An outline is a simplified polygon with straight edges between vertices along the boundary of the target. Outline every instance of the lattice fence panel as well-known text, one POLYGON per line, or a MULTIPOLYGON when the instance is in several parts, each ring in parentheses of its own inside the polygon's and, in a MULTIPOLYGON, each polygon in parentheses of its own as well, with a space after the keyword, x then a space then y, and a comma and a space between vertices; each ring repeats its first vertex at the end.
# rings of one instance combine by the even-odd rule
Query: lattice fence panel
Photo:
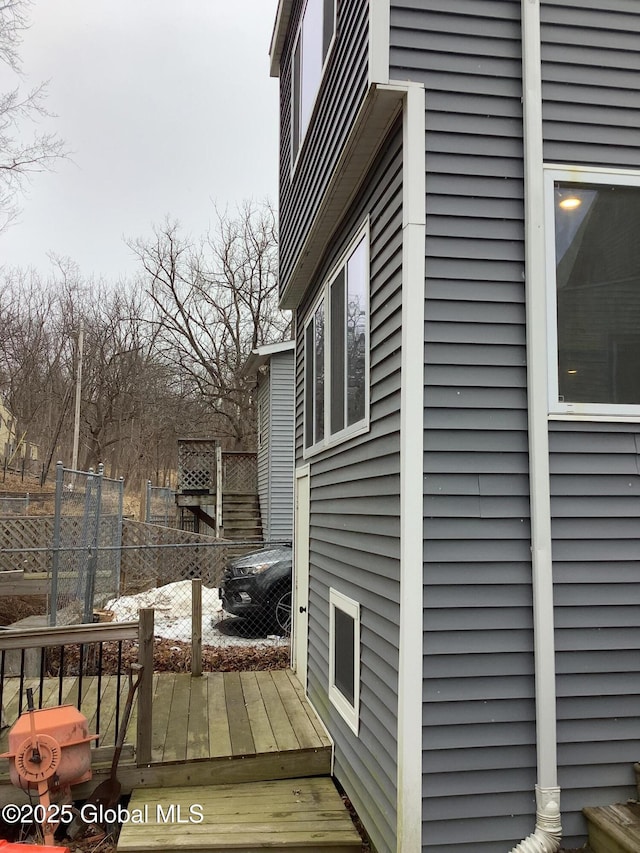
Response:
POLYGON ((9 518, 0 518, 0 571, 22 569, 26 572, 47 572, 51 570, 51 550, 44 551, 34 550, 42 548, 51 549, 54 519, 48 516, 18 516, 9 518))
POLYGON ((223 478, 223 492, 230 494, 257 494, 257 453, 231 452, 224 452, 222 456, 223 478))
POLYGON ((178 441, 178 490, 183 491, 215 491, 216 483, 216 449, 218 442, 214 440, 202 440, 191 439, 178 441))

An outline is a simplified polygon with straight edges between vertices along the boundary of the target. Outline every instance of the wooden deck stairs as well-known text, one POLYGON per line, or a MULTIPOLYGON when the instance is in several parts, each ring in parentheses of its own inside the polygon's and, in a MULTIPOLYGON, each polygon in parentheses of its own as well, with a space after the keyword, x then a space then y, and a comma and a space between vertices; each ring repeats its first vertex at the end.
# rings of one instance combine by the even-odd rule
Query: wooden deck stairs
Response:
POLYGON ((132 784, 128 809, 144 816, 142 823, 128 822, 122 826, 117 850, 126 853, 189 851, 201 853, 248 853, 265 849, 302 853, 359 853, 363 844, 330 776, 331 744, 321 723, 305 699, 301 686, 291 671, 250 673, 209 673, 198 679, 175 675, 173 690, 166 678, 158 682, 155 695, 159 709, 155 741, 155 758, 168 762, 144 775, 144 785, 132 784), (177 720, 185 720, 176 746, 177 720))
POLYGON ((254 494, 223 494, 223 528, 225 538, 242 541, 260 541, 263 535, 261 513, 258 496, 254 494))
MULTIPOLYGON (((133 759, 138 706, 137 696, 126 737, 127 744, 117 774, 124 796, 130 796, 127 809, 143 819, 124 821, 117 850, 168 853, 180 851, 252 853, 265 849, 295 853, 359 853, 363 844, 331 777, 332 745, 323 725, 307 701, 301 684, 291 670, 256 672, 205 673, 199 678, 186 673, 155 673, 153 679, 150 763, 138 764, 133 759)), ((104 676, 99 684, 95 676, 84 679, 82 709, 92 731, 100 730, 105 755, 93 762, 93 779, 73 788, 74 800, 84 799, 109 775, 115 724, 116 676, 104 676), (96 706, 98 688, 101 695, 102 718, 97 723, 96 706)), ((28 803, 27 794, 8 784, 8 764, 0 766, 0 805, 28 803)), ((45 678, 41 684, 35 678, 22 685, 43 693, 44 707, 58 705, 59 679, 45 678)), ((3 701, 9 725, 17 718, 20 678, 5 681, 3 701)), ((75 702, 79 687, 77 677, 64 678, 63 702, 75 702)), ((7 728, 0 733, 0 751, 7 748, 7 728)), ((127 681, 122 680, 120 699, 123 703, 127 681)))
POLYGON ((640 805, 634 802, 586 808, 583 811, 587 821, 589 834, 589 843, 594 853, 638 853, 640 849, 640 805))

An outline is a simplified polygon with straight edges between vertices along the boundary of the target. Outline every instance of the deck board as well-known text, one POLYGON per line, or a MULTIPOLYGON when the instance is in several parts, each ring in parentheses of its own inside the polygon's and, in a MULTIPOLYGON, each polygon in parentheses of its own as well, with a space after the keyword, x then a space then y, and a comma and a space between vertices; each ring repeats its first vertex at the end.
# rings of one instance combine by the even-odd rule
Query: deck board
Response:
POLYGON ((257 753, 242 688, 240 673, 229 673, 225 680, 225 689, 226 705, 233 755, 248 755, 257 753))
POLYGON ((209 734, 207 700, 207 681, 201 677, 191 678, 187 744, 187 760, 195 760, 209 758, 210 753, 209 746, 209 734))
POLYGON ((273 729, 277 744, 278 750, 289 750, 302 748, 290 720, 274 681, 272 672, 261 672, 256 673, 259 686, 269 718, 273 721, 273 729))
POLYGON ((189 674, 178 673, 175 677, 173 695, 171 707, 171 718, 166 735, 163 753, 163 762, 180 761, 185 761, 187 752, 188 722, 190 696, 191 678, 189 674))
POLYGON ((167 733, 170 723, 172 702, 175 682, 173 678, 158 678, 154 692, 152 707, 152 739, 151 743, 152 751, 152 761, 162 761, 167 733))
POLYGON ((208 724, 209 730, 209 747, 211 757, 232 756, 232 749, 228 717, 226 711, 226 705, 224 679, 224 673, 211 673, 206 675, 209 718, 208 724))
POLYGON ((274 752, 277 748, 277 742, 264 703, 258 684, 255 672, 241 673, 241 682, 246 708, 253 735, 256 752, 274 752))

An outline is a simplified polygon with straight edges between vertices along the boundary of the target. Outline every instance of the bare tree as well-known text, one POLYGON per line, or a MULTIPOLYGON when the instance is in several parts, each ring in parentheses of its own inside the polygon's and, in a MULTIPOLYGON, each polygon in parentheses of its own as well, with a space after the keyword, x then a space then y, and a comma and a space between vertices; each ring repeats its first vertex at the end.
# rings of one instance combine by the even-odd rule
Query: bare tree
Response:
POLYGON ((45 108, 46 82, 25 92, 21 84, 21 67, 19 49, 24 31, 28 28, 28 12, 31 0, 0 0, 0 62, 10 69, 16 80, 16 85, 10 89, 0 93, 0 233, 14 220, 18 212, 17 201, 31 175, 36 172, 51 168, 59 158, 66 155, 64 143, 56 134, 36 132, 27 137, 24 125, 51 114, 45 108))
POLYGON ((48 422, 53 417, 52 404, 57 408, 56 399, 64 395, 64 380, 61 381, 61 367, 66 359, 64 339, 56 332, 55 319, 58 313, 56 294, 32 271, 13 270, 4 277, 0 291, 0 391, 15 420, 14 427, 17 441, 38 442, 48 422))
POLYGON ((182 234, 178 224, 167 221, 150 240, 139 240, 131 245, 142 263, 144 285, 152 301, 160 351, 168 364, 172 365, 193 398, 205 401, 215 418, 211 427, 232 446, 246 447, 252 442, 255 431, 251 391, 243 374, 243 367, 252 350, 261 345, 286 340, 290 335, 290 317, 278 309, 276 217, 271 205, 246 202, 232 214, 217 211, 217 229, 198 242, 191 241, 182 234))

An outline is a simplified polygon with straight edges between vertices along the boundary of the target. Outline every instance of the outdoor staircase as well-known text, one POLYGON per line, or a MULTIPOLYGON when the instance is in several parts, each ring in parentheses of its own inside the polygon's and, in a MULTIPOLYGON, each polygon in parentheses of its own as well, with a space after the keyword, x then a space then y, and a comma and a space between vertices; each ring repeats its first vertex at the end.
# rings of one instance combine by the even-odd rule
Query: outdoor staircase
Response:
POLYGON ((224 538, 241 541, 260 541, 262 537, 262 526, 259 499, 255 494, 225 494, 223 496, 223 522, 224 538))
MULTIPOLYGON (((132 819, 123 822, 117 848, 120 853, 231 853, 255 853, 264 849, 296 853, 361 853, 363 843, 331 776, 333 746, 325 728, 305 696, 303 687, 291 670, 204 673, 198 678, 185 673, 157 673, 153 707, 151 764, 118 767, 123 793, 131 795, 127 807, 132 819)), ((98 772, 90 784, 92 790, 101 779, 98 772)))

